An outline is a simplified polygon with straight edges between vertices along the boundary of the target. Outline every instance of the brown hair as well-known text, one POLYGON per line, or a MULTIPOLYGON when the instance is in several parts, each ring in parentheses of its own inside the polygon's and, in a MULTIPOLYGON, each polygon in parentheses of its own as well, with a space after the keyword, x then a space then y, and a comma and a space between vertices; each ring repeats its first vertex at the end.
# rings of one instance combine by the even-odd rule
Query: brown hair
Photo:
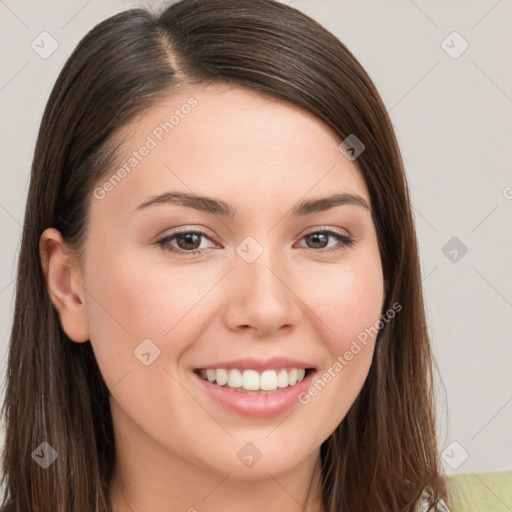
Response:
POLYGON ((401 313, 379 331, 370 371, 359 396, 339 426, 321 446, 323 500, 326 511, 412 511, 424 490, 429 489, 433 508, 440 497, 447 502, 447 489, 438 455, 434 415, 433 361, 425 318, 417 244, 403 163, 388 113, 372 81, 359 62, 337 38, 302 12, 271 0, 185 0, 169 6, 158 15, 139 8, 122 12, 99 23, 81 40, 61 72, 52 91, 42 119, 34 155, 19 259, 14 316, 8 359, 6 393, 2 410, 6 425, 2 480, 6 486, 3 500, 17 511, 60 512, 92 512, 98 495, 98 511, 109 511, 109 484, 115 464, 114 438, 108 390, 97 366, 90 342, 74 343, 66 336, 47 292, 39 254, 39 238, 46 228, 55 227, 78 254, 86 242, 89 206, 94 186, 112 169, 119 143, 115 138, 121 128, 184 85, 226 82, 297 104, 323 121, 342 140, 354 133, 366 146, 355 162, 365 179, 370 196, 386 286, 384 311, 396 302, 402 305, 401 313), (45 440, 58 452, 58 461, 43 470, 30 455, 45 440))

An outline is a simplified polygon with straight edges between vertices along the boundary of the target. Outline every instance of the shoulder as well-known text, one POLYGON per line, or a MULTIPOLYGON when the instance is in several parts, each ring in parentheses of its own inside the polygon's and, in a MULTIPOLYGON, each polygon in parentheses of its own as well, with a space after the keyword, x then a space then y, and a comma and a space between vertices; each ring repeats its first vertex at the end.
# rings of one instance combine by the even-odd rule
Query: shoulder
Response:
POLYGON ((418 506, 417 512, 451 512, 445 502, 441 498, 438 502, 435 510, 429 510, 429 502, 428 504, 429 493, 425 490, 418 506))

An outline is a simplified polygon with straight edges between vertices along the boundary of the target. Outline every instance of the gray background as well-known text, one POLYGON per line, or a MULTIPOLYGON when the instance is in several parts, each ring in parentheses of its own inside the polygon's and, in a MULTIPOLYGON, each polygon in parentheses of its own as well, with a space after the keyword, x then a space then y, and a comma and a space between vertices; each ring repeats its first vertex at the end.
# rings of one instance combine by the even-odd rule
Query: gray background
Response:
MULTIPOLYGON (((388 109, 400 143, 410 187, 420 245, 422 269, 430 329, 444 387, 438 381, 439 447, 448 474, 512 469, 512 336, 512 171, 512 4, 511 0, 447 1, 407 0, 385 1, 283 0, 313 17, 338 36, 362 63, 374 81, 388 109), (457 57, 466 40, 469 47, 457 57)), ((0 42, 3 60, 0 69, 0 222, 2 238, 0 249, 0 354, 2 358, 2 394, 4 389, 9 334, 12 320, 15 272, 31 162, 40 118, 53 84, 66 58, 83 35, 103 18, 136 5, 158 6, 160 2, 80 0, 56 1, 0 0, 0 42), (31 47, 33 40, 41 52, 51 49, 49 36, 39 35, 46 30, 59 46, 45 59, 31 47)))

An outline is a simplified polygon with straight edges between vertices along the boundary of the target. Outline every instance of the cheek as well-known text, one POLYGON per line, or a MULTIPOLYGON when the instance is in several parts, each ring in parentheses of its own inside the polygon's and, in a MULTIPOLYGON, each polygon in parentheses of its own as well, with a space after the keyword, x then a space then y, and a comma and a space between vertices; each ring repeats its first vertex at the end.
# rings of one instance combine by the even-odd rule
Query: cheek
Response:
POLYGON ((90 328, 90 337, 98 363, 107 382, 115 383, 118 378, 128 371, 142 366, 134 351, 138 351, 140 346, 148 346, 152 357, 164 355, 169 362, 176 359, 193 339, 200 324, 197 317, 201 308, 194 308, 211 286, 210 280, 184 266, 166 267, 159 263, 144 261, 135 250, 117 251, 115 258, 100 258, 94 256, 109 253, 108 249, 92 252, 87 264, 91 271, 87 276, 86 285, 88 292, 87 310, 90 328), (140 343, 149 339, 151 343, 144 345, 140 343))
POLYGON ((310 418, 327 418, 323 427, 326 437, 340 423, 357 397, 366 379, 371 363, 384 299, 383 276, 379 265, 361 261, 360 265, 347 265, 335 272, 330 269, 324 274, 317 272, 315 282, 317 286, 310 288, 307 302, 315 305, 311 308, 320 321, 315 322, 320 330, 323 343, 327 351, 327 355, 312 385, 300 399, 301 404, 309 409, 310 418))
POLYGON ((314 280, 315 286, 308 285, 308 303, 313 304, 312 308, 317 316, 322 320, 324 339, 332 356, 344 353, 350 346, 352 340, 375 325, 381 315, 384 299, 383 278, 380 266, 372 263, 360 261, 360 264, 354 265, 341 266, 334 272, 331 267, 322 274, 317 272, 314 280))

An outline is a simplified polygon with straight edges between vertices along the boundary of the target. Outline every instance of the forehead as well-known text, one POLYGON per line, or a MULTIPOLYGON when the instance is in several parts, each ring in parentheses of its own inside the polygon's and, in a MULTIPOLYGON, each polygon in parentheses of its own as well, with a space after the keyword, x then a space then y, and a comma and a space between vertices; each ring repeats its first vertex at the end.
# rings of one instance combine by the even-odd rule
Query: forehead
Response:
POLYGON ((205 88, 192 88, 161 101, 119 132, 119 137, 123 141, 116 164, 97 185, 101 187, 109 182, 108 191, 100 207, 110 206, 126 213, 146 198, 171 190, 177 190, 224 198, 243 210, 243 205, 263 203, 274 200, 280 203, 337 191, 359 194, 370 204, 368 193, 362 176, 355 163, 348 160, 338 149, 339 140, 327 126, 310 113, 292 104, 239 87, 218 84, 205 88))

